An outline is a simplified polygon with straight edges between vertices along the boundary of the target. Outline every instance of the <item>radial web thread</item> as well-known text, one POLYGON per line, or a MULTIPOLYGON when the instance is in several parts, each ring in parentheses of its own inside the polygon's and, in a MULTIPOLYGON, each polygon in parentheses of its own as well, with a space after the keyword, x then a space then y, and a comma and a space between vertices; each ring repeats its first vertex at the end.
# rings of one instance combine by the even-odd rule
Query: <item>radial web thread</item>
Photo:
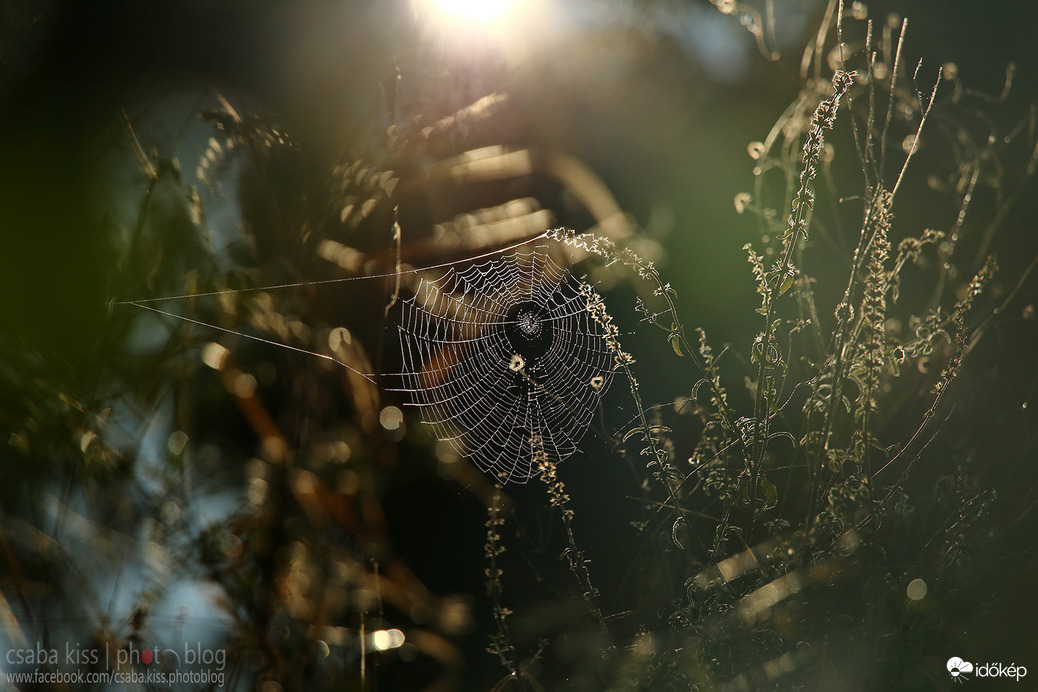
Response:
POLYGON ((571 455, 586 432, 599 401, 611 382, 611 358, 601 326, 592 319, 580 290, 581 282, 553 261, 542 246, 522 250, 460 269, 452 268, 437 279, 420 281, 414 296, 403 302, 400 324, 404 388, 436 433, 479 467, 504 482, 524 483, 539 473, 533 462, 534 441, 556 463, 571 455))

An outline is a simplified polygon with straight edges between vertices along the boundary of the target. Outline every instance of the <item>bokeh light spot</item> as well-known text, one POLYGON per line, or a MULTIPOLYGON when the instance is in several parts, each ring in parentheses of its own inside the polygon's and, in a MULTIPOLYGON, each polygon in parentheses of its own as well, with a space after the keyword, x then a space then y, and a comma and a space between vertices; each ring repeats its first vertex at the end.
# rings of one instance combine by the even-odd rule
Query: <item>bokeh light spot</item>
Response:
POLYGON ((171 454, 179 456, 183 451, 189 440, 188 435, 182 431, 175 431, 168 437, 167 446, 171 454))
POLYGON ((381 412, 379 418, 380 423, 384 429, 392 431, 397 430, 401 425, 403 421, 403 413, 397 406, 386 406, 381 412))
POLYGON ((404 633, 398 629, 391 629, 387 630, 380 630, 376 631, 371 634, 371 644, 375 649, 383 651, 396 648, 402 645, 405 640, 404 633))

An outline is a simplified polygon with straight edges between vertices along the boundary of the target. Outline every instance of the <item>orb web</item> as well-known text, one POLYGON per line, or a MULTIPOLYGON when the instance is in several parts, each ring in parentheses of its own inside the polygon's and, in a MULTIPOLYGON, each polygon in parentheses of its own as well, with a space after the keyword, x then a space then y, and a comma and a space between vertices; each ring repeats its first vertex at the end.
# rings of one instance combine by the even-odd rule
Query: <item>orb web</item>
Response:
POLYGON ((541 246, 522 250, 460 269, 452 268, 435 280, 421 280, 413 297, 403 301, 400 329, 405 391, 441 440, 445 440, 484 471, 502 481, 523 483, 539 474, 533 459, 535 446, 556 463, 571 455, 587 430, 595 410, 610 381, 612 360, 602 328, 589 314, 580 281, 556 264, 541 246))

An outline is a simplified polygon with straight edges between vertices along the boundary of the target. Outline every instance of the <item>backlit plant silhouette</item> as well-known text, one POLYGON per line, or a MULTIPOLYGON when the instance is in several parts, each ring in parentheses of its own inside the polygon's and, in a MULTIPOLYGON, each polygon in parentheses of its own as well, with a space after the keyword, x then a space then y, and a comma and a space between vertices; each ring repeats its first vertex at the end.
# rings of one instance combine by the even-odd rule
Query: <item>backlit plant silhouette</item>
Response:
MULTIPOLYGON (((483 93, 467 82, 394 67, 372 120, 353 148, 322 159, 269 109, 212 88, 187 110, 180 136, 199 145, 198 165, 177 159, 189 146, 154 135, 145 112, 117 110, 113 170, 135 169, 133 184, 108 181, 120 271, 112 271, 110 309, 87 384, 33 376, 36 356, 10 336, 0 340, 4 378, 22 383, 4 414, 4 574, 0 612, 6 643, 102 641, 122 649, 202 638, 228 652, 227 685, 236 689, 566 690, 920 689, 943 670, 955 604, 973 596, 996 570, 977 547, 996 533, 996 491, 982 480, 977 459, 1001 450, 962 411, 989 366, 991 337, 1022 311, 1030 267, 1004 279, 994 252, 1035 174, 1033 114, 1016 121, 1002 111, 1012 74, 989 94, 964 88, 955 65, 908 64, 907 21, 831 1, 799 61, 799 90, 769 132, 748 133, 745 191, 734 196, 729 228, 699 231, 749 235, 740 283, 756 287, 754 302, 726 333, 700 328, 696 308, 715 297, 681 295, 673 286, 686 268, 616 206, 604 184, 573 157, 546 147, 499 145, 478 138, 517 108, 502 84, 483 93), (942 224, 921 221, 920 207, 940 209, 942 224)), ((768 6, 713 2, 752 34, 765 59, 783 62, 768 6)))

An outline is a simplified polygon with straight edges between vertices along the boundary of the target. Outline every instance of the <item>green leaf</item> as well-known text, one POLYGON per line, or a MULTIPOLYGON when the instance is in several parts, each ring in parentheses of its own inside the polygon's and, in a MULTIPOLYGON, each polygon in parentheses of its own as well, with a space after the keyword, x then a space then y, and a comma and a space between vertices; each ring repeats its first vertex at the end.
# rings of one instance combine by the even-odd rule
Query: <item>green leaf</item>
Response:
POLYGON ((750 477, 747 471, 743 471, 738 478, 737 483, 739 496, 743 504, 748 504, 750 500, 750 477))
POLYGON ((635 427, 626 433, 623 438, 623 442, 626 443, 630 438, 636 434, 642 433, 644 437, 645 429, 641 427, 635 427))
POLYGON ((778 498, 777 487, 770 480, 762 476, 761 481, 765 494, 765 505, 764 509, 770 509, 776 507, 778 498))
POLYGON ((779 438, 785 438, 789 440, 794 449, 798 446, 798 444, 794 436, 790 432, 786 431, 779 431, 771 434, 768 438, 769 441, 779 438))
POLYGON ((670 340, 672 347, 675 352, 679 357, 683 357, 683 353, 680 346, 680 335, 676 332, 671 332, 670 336, 670 340))
POLYGON ((679 549, 684 550, 684 546, 681 542, 678 536, 680 530, 685 524, 683 517, 678 517, 674 522, 672 526, 672 540, 679 549))

